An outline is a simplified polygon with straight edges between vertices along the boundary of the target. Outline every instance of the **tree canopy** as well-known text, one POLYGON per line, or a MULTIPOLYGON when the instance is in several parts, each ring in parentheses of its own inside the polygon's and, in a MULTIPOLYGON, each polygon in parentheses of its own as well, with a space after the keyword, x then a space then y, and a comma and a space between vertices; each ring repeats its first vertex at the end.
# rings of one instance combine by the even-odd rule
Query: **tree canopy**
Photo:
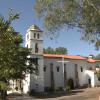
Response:
POLYGON ((100 54, 99 54, 95 56, 95 59, 100 60, 100 54))
POLYGON ((76 27, 83 32, 82 39, 86 40, 92 43, 94 43, 97 48, 97 50, 100 46, 100 0, 36 0, 35 9, 36 12, 40 19, 41 18, 42 18, 47 31, 50 33, 54 33, 63 27, 72 28, 76 27))
POLYGON ((46 48, 44 48, 44 53, 47 54, 68 54, 68 52, 66 48, 62 47, 58 47, 54 49, 50 47, 46 48))
POLYGON ((23 79, 25 76, 26 71, 28 73, 32 72, 33 68, 30 61, 28 65, 26 63, 28 59, 27 57, 30 53, 30 50, 29 49, 22 46, 22 44, 23 40, 21 35, 20 33, 15 31, 11 24, 12 24, 13 21, 19 18, 19 14, 15 13, 14 15, 14 13, 10 13, 8 19, 4 20, 6 19, 2 16, 0 16, 0 90, 4 88, 1 87, 3 86, 2 83, 5 83, 6 84, 9 80, 13 79, 11 80, 18 79, 23 79))

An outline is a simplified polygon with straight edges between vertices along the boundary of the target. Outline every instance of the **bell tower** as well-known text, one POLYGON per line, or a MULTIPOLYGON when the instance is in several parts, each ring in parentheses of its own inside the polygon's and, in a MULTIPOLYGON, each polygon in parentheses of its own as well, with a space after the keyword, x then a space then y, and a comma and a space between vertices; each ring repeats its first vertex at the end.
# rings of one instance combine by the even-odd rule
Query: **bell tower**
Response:
POLYGON ((35 69, 33 74, 28 74, 26 77, 27 82, 24 81, 23 90, 24 93, 26 93, 32 90, 34 90, 36 92, 43 92, 44 90, 44 79, 43 64, 43 31, 41 31, 39 27, 35 25, 32 25, 32 27, 31 25, 27 31, 26 36, 26 40, 25 47, 30 48, 31 50, 31 55, 30 53, 29 57, 31 60, 33 65, 32 65, 34 68, 35 69))
POLYGON ((34 25, 32 25, 32 27, 31 25, 27 31, 26 36, 26 47, 30 48, 32 49, 31 53, 32 51, 32 54, 37 55, 42 55, 43 53, 43 33, 39 28, 38 26, 34 25))

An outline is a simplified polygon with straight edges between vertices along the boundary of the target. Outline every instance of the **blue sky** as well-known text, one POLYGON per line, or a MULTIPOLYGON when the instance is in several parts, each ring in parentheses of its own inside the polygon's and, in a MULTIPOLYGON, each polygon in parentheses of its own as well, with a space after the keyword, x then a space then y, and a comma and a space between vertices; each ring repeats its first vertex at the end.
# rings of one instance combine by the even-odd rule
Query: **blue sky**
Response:
MULTIPOLYGON (((25 36, 26 31, 30 25, 34 24, 38 25, 43 31, 43 25, 42 20, 38 19, 36 16, 36 14, 34 10, 34 6, 35 0, 0 0, 0 14, 6 17, 7 17, 7 15, 10 7, 11 8, 15 10, 13 11, 21 12, 21 14, 20 19, 14 22, 13 25, 15 29, 23 35, 23 39, 25 36)), ((100 53, 100 49, 99 51, 96 51, 93 45, 81 40, 81 36, 80 32, 79 32, 75 29, 74 29, 67 31, 66 29, 62 29, 59 33, 60 33, 58 38, 54 39, 55 40, 50 40, 49 37, 45 36, 44 41, 44 47, 52 46, 50 47, 55 48, 60 46, 65 47, 68 49, 68 54, 71 55, 79 55, 88 56, 90 54, 96 55, 100 53)))

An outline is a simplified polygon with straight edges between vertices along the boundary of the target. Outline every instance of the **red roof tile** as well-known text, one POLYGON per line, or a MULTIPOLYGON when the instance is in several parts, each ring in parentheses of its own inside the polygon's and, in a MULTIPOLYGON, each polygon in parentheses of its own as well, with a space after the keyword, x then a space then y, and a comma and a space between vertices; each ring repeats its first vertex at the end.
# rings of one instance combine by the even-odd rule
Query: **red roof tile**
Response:
POLYGON ((79 56, 72 56, 62 55, 50 54, 43 54, 44 57, 49 58, 63 58, 70 59, 81 60, 85 60, 86 58, 79 56))
POLYGON ((88 59, 87 61, 90 63, 100 62, 100 60, 98 60, 88 59))
POLYGON ((96 61, 92 59, 88 59, 86 60, 90 63, 94 63, 96 61))
POLYGON ((63 55, 51 54, 44 54, 42 55, 46 58, 63 58, 67 59, 80 60, 85 60, 89 62, 90 63, 100 62, 100 60, 97 60, 89 59, 79 56, 75 56, 63 55))

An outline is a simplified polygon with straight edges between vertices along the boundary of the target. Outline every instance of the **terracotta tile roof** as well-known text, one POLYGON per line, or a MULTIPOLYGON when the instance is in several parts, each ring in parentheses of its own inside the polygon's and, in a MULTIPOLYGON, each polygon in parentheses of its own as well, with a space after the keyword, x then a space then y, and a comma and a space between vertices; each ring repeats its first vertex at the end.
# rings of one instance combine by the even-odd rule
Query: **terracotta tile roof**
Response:
POLYGON ((65 58, 71 59, 82 60, 86 60, 86 58, 79 56, 65 56, 65 58))
POLYGON ((90 63, 100 62, 100 60, 88 59, 86 60, 90 63))
POLYGON ((92 59, 88 59, 86 60, 90 63, 94 63, 96 61, 92 59))
POLYGON ((100 62, 100 60, 96 60, 90 59, 83 57, 79 56, 75 56, 63 55, 51 54, 44 54, 42 55, 46 58, 63 58, 67 59, 80 60, 85 60, 90 63, 100 62))
POLYGON ((85 60, 86 58, 79 56, 75 56, 63 55, 50 54, 43 54, 44 57, 49 58, 61 58, 70 59, 81 60, 85 60))
POLYGON ((100 60, 95 60, 96 62, 100 62, 100 60))

